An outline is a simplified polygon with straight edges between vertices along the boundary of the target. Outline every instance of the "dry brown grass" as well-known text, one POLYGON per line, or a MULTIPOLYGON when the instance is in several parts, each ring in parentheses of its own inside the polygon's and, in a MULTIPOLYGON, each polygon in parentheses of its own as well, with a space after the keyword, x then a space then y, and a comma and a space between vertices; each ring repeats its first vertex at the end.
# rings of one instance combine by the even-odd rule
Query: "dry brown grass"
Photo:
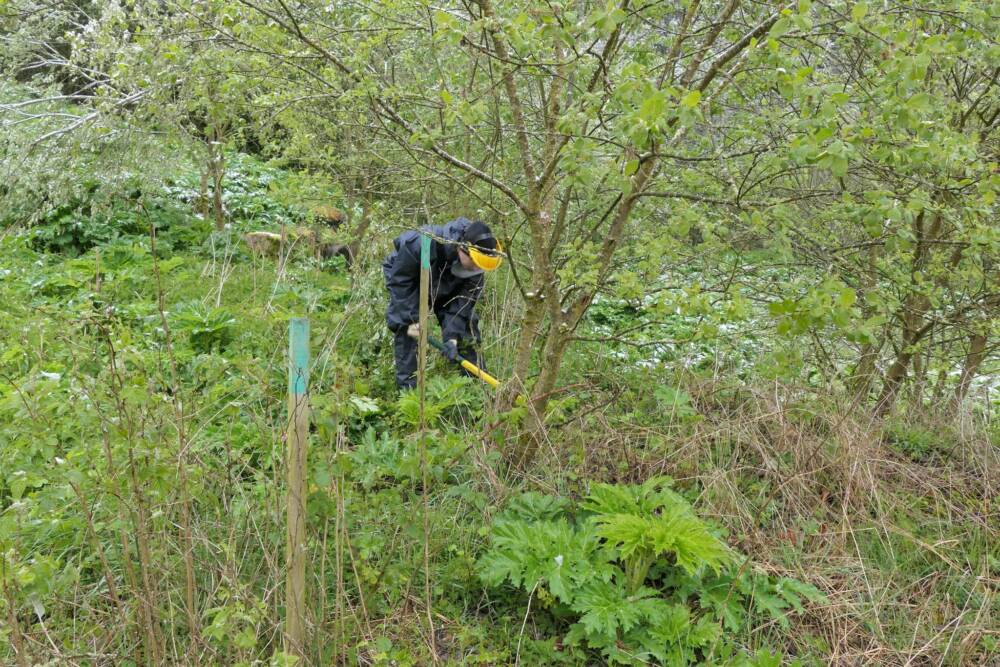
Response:
POLYGON ((791 636, 765 624, 753 632, 774 645, 786 640, 789 655, 810 653, 833 665, 1000 665, 983 638, 1000 639, 1000 576, 995 559, 1000 558, 1000 505, 1000 450, 988 440, 983 425, 955 427, 955 421, 922 416, 921 429, 943 435, 939 454, 929 461, 914 461, 888 443, 883 425, 849 402, 778 384, 762 389, 736 391, 712 381, 687 387, 700 418, 672 423, 668 415, 649 415, 650 426, 635 426, 615 419, 613 410, 596 411, 583 422, 565 424, 558 438, 570 451, 552 448, 541 469, 565 469, 575 457, 585 476, 628 482, 663 474, 674 477, 681 486, 697 490, 700 512, 717 520, 729 530, 731 543, 752 558, 755 567, 812 583, 827 594, 828 604, 813 607, 796 621, 791 636))

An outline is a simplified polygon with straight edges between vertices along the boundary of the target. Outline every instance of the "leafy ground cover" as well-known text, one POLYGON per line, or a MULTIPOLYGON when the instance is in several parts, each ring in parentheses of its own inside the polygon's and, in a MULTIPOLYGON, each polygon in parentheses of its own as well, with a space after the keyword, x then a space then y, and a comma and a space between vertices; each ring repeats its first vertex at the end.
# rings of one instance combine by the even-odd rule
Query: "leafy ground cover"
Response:
MULTIPOLYGON (((763 288, 750 284, 724 294, 725 308, 688 294, 651 303, 609 297, 596 305, 565 368, 575 390, 553 398, 538 467, 523 475, 498 454, 524 415, 522 405, 499 413, 485 389, 435 363, 425 409, 432 427, 422 456, 417 396, 394 393, 377 262, 367 261, 350 274, 339 260, 322 261, 305 251, 274 259, 251 256, 238 238, 242 232, 301 222, 309 211, 293 202, 298 175, 244 157, 231 160, 225 198, 232 222, 223 232, 195 213, 197 177, 183 171, 162 187, 91 184, 75 199, 49 208, 32 228, 12 230, 0 237, 0 434, 0 562, 2 661, 20 655, 58 664, 289 664, 281 652, 286 322, 307 313, 313 329, 313 423, 309 507, 310 660, 318 664, 599 664, 988 664, 1000 650, 997 442, 980 426, 965 432, 915 416, 880 426, 855 416, 834 385, 808 377, 778 382, 766 370, 788 360, 790 343, 754 321, 783 317, 780 307, 745 303, 763 288), (623 345, 607 339, 632 326, 643 331, 623 345), (425 606, 425 546, 432 607, 425 606)), ((488 356, 503 370, 503 284, 488 296, 488 356)), ((700 267, 691 265, 682 281, 696 284, 700 267)))

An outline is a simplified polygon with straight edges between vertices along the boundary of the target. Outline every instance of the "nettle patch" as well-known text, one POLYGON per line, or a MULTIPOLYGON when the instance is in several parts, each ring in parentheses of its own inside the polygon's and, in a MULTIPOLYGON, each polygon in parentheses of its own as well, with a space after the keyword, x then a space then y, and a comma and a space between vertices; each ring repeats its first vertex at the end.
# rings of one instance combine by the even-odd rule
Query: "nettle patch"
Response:
POLYGON ((567 630, 561 640, 564 647, 599 652, 610 664, 686 664, 779 665, 782 657, 767 650, 751 655, 728 639, 760 616, 787 627, 790 614, 803 612, 805 603, 822 601, 823 595, 815 587, 795 580, 754 573, 744 565, 746 561, 724 543, 714 528, 696 515, 688 502, 671 487, 668 478, 656 478, 636 486, 593 484, 590 495, 575 508, 565 499, 529 493, 516 498, 492 525, 489 550, 478 561, 480 580, 493 588, 512 587, 529 593, 529 602, 552 617, 544 626, 567 630))

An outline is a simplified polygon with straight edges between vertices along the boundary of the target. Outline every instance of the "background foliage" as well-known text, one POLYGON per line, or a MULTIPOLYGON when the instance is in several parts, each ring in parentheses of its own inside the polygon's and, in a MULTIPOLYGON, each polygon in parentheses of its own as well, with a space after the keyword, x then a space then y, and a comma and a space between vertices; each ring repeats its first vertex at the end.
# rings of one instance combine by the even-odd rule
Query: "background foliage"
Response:
POLYGON ((292 664, 282 647, 285 331, 288 317, 309 315, 314 340, 309 515, 308 664, 987 664, 998 653, 997 426, 1000 77, 1000 5, 996 1, 598 2, 321 3, 274 0, 0 1, 0 304, 0 660, 14 664, 292 664), (508 388, 496 397, 435 359, 428 381, 426 452, 418 444, 419 401, 394 392, 379 262, 397 232, 461 215, 487 219, 510 255, 482 302, 485 364, 508 388), (271 257, 252 253, 240 236, 258 230, 284 237, 271 257), (352 265, 316 250, 329 242, 354 248, 352 265))

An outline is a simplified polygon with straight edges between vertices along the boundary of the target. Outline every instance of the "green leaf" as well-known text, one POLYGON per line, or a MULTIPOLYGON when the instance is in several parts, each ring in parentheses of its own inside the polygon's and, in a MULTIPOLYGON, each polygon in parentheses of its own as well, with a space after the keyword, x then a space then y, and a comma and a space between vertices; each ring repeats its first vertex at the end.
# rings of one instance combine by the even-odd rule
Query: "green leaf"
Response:
POLYGON ((690 611, 686 606, 678 604, 668 605, 665 611, 655 623, 653 631, 654 636, 661 642, 665 644, 675 644, 681 642, 689 632, 690 626, 690 611))
POLYGON ((329 469, 325 467, 318 467, 313 474, 313 482, 319 487, 324 489, 330 486, 332 479, 329 469))
POLYGON ((697 410, 691 405, 691 398, 689 394, 682 389, 664 385, 657 388, 654 392, 654 396, 663 407, 666 412, 680 418, 687 418, 697 414, 697 410))
POLYGON ((851 14, 853 22, 858 23, 868 14, 868 6, 867 2, 858 2, 852 7, 851 14))
POLYGON ((27 485, 27 478, 23 475, 9 482, 9 488, 12 499, 16 501, 21 499, 27 485))
POLYGON ((546 584, 554 597, 570 604, 584 585, 596 581, 607 581, 611 579, 611 570, 603 553, 597 534, 592 529, 572 527, 566 520, 528 522, 517 520, 498 519, 494 523, 492 533, 492 548, 477 562, 477 572, 485 583, 496 587, 505 580, 529 592, 537 583, 546 584))
POLYGON ((692 109, 698 106, 701 99, 701 90, 692 90, 685 95, 680 101, 681 107, 692 109))
POLYGON ((907 106, 919 112, 924 112, 930 109, 933 99, 929 93, 921 92, 914 95, 907 100, 907 106))
POLYGON ((512 499, 503 516, 511 516, 526 521, 548 521, 556 519, 562 516, 568 508, 569 502, 564 498, 542 494, 537 492, 526 492, 512 499))
POLYGON ((584 506, 597 513, 591 518, 599 532, 625 559, 655 557, 672 552, 678 565, 692 574, 705 566, 717 571, 732 558, 728 548, 709 531, 707 525, 695 516, 686 501, 671 490, 661 488, 663 481, 654 479, 641 486, 627 486, 595 485, 584 506))
POLYGON ((689 633, 687 640, 689 644, 700 647, 705 647, 715 643, 722 635, 722 629, 718 623, 712 620, 707 615, 701 617, 689 633))
POLYGON ((837 305, 842 308, 849 308, 857 301, 857 295, 854 289, 844 287, 839 293, 837 297, 837 305))
POLYGON ((791 27, 791 21, 789 17, 783 16, 774 23, 768 34, 771 39, 776 39, 784 35, 791 27))
POLYGON ((235 637, 234 642, 237 647, 244 650, 248 650, 254 647, 257 642, 255 628, 247 627, 238 632, 235 637))
POLYGON ((666 107, 666 94, 662 91, 657 91, 644 99, 638 114, 641 120, 649 126, 654 125, 662 116, 666 107))
POLYGON ((827 164, 832 174, 837 177, 842 177, 846 175, 848 170, 848 165, 849 165, 847 157, 840 155, 830 155, 827 164))
POLYGON ((824 604, 828 602, 827 597, 817 588, 811 584, 787 577, 783 577, 775 584, 775 590, 792 605, 797 612, 805 611, 800 599, 816 604, 824 604))
POLYGON ((773 652, 768 649, 760 649, 754 656, 750 663, 751 667, 780 667, 783 663, 782 654, 778 652, 773 652))
POLYGON ((380 407, 376 401, 366 396, 362 396, 352 395, 348 400, 356 412, 361 415, 366 415, 375 414, 380 411, 380 407))
POLYGON ((782 627, 787 629, 790 625, 787 616, 786 611, 790 605, 784 599, 768 591, 764 591, 759 588, 755 591, 754 600, 754 606, 757 611, 764 614, 777 621, 782 627))
POLYGON ((0 356, 0 366, 7 363, 22 355, 24 351, 20 345, 15 344, 11 344, 9 348, 0 356))
MULTIPOLYGON (((615 638, 619 630, 627 631, 642 621, 643 615, 635 602, 639 596, 627 596, 623 587, 606 582, 594 582, 580 592, 572 606, 573 610, 582 613, 580 621, 589 634, 603 635, 609 639, 615 638)), ((653 591, 646 589, 642 595, 648 596, 655 595, 653 591)))

